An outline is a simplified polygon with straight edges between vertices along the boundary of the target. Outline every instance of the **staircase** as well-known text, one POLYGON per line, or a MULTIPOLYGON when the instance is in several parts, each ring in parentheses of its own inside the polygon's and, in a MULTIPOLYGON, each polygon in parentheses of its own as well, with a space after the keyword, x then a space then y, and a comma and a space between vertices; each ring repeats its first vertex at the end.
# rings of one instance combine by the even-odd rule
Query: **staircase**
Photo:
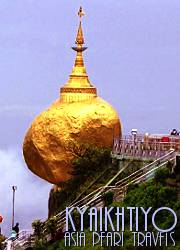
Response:
POLYGON ((29 230, 21 230, 19 233, 19 235, 17 239, 13 240, 12 239, 11 237, 7 239, 6 239, 4 243, 5 247, 4 249, 7 250, 15 250, 16 248, 21 249, 26 249, 26 247, 30 247, 34 242, 34 240, 33 231, 29 230))
MULTIPOLYGON (((131 162, 127 164, 121 169, 118 172, 115 176, 108 181, 106 185, 97 189, 83 198, 70 205, 69 208, 73 208, 78 207, 80 208, 96 206, 97 208, 103 206, 103 195, 106 193, 110 192, 110 191, 114 193, 114 197, 115 201, 119 201, 123 199, 127 191, 129 185, 133 184, 137 184, 148 181, 149 179, 153 178, 156 171, 157 170, 164 167, 170 162, 175 163, 176 154, 175 150, 170 150, 168 153, 155 160, 151 163, 145 166, 138 170, 121 180, 115 183, 115 185, 111 186, 110 184, 126 169, 131 162)), ((66 221, 66 210, 63 210, 63 211, 56 215, 57 221, 57 230, 64 230, 65 225, 66 221)), ((27 233, 26 237, 22 238, 23 239, 18 238, 15 243, 15 248, 9 248, 12 249, 16 249, 16 246, 21 246, 20 250, 21 249, 26 249, 25 246, 27 244, 28 240, 32 243, 32 237, 30 237, 27 233)), ((45 221, 44 231, 45 233, 46 227, 46 223, 45 221)))
MULTIPOLYGON (((125 178, 117 182, 114 186, 110 186, 110 185, 118 175, 128 167, 128 165, 127 165, 118 172, 115 177, 114 177, 104 186, 99 188, 88 195, 82 199, 69 206, 69 208, 76 207, 82 208, 90 206, 99 206, 100 202, 102 202, 103 198, 103 195, 108 192, 111 191, 115 193, 120 197, 124 197, 124 196, 129 185, 134 184, 138 184, 142 182, 144 182, 154 177, 155 171, 161 168, 166 166, 168 162, 174 162, 175 164, 175 154, 176 156, 175 150, 170 150, 168 153, 157 159, 151 163, 136 171, 125 178)), ((66 217, 65 216, 66 211, 64 210, 55 216, 58 220, 58 229, 63 229, 65 224, 66 217)))

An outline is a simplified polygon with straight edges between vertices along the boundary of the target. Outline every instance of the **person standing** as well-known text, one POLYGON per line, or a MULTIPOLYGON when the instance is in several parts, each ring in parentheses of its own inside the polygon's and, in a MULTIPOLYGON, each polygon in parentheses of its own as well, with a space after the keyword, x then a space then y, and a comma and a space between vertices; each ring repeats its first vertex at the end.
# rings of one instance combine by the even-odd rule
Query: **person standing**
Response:
POLYGON ((16 233, 17 234, 16 237, 20 236, 19 235, 19 223, 15 223, 17 224, 12 228, 16 233))

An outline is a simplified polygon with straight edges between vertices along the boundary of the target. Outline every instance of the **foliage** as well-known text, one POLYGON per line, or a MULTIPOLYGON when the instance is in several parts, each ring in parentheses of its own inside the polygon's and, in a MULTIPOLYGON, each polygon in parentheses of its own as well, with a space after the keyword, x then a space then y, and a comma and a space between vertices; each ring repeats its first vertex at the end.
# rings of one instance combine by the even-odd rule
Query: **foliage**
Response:
MULTIPOLYGON (((169 187, 166 182, 167 178, 172 177, 170 170, 166 168, 160 170, 156 172, 154 179, 146 183, 142 184, 138 186, 136 185, 128 189, 128 192, 123 202, 121 203, 115 203, 111 206, 118 206, 129 207, 127 206, 136 207, 141 207, 145 208, 152 207, 151 216, 153 211, 160 207, 169 207, 174 210, 178 218, 180 218, 180 202, 177 195, 179 188, 177 187, 169 187)), ((157 226, 161 228, 169 228, 172 224, 172 215, 164 211, 163 213, 161 212, 160 216, 157 216, 157 226)), ((179 221, 176 227, 174 238, 177 244, 173 249, 180 249, 180 237, 179 239, 180 231, 180 225, 179 221)), ((143 216, 139 216, 139 230, 143 231, 144 229, 143 224, 144 226, 144 220, 143 216)), ((151 247, 150 250, 157 249, 171 249, 171 247, 151 247)), ((132 249, 136 250, 138 248, 134 247, 133 248, 128 245, 128 240, 125 245, 124 249, 132 249)), ((148 227, 148 231, 154 231, 153 227, 149 221, 148 227)), ((125 219, 126 221, 126 225, 128 225, 129 219, 129 215, 127 215, 125 219)))
POLYGON ((122 179, 128 176, 138 170, 144 166, 144 163, 142 161, 136 160, 126 160, 125 159, 124 164, 127 164, 128 162, 128 167, 123 171, 119 177, 119 179, 122 179))
POLYGON ((34 234, 38 240, 42 238, 43 236, 43 227, 44 223, 42 222, 40 221, 42 220, 36 220, 32 223, 32 227, 34 230, 34 234))
POLYGON ((4 236, 0 234, 0 250, 5 249, 3 247, 3 243, 5 240, 6 239, 5 236, 4 236))
POLYGON ((83 143, 83 146, 81 145, 81 149, 79 155, 76 151, 77 158, 72 162, 72 169, 70 173, 73 178, 66 182, 60 184, 62 190, 52 191, 51 190, 49 205, 50 216, 55 214, 62 210, 79 196, 81 198, 96 189, 105 184, 109 176, 113 176, 115 171, 117 172, 117 166, 111 163, 112 160, 110 154, 110 149, 107 148, 93 147, 83 143), (78 195, 81 194, 81 197, 78 195), (85 148, 83 151, 83 147, 85 148))
MULTIPOLYGON (((174 175, 171 173, 170 168, 166 168, 157 171, 155 175, 154 179, 142 184, 138 185, 131 185, 128 187, 127 194, 123 202, 116 202, 112 203, 113 199, 113 195, 110 191, 104 195, 105 206, 120 207, 142 207, 145 209, 152 206, 152 212, 156 209, 163 206, 172 208, 176 213, 178 218, 180 218, 180 202, 177 195, 180 189, 178 186, 172 187, 169 186, 167 180, 169 178, 173 179, 174 175)), ((67 190, 74 192, 74 188, 76 187, 76 191, 79 192, 82 182, 86 182, 91 172, 96 171, 95 168, 92 170, 87 167, 89 163, 89 167, 94 164, 95 159, 98 154, 97 151, 94 155, 94 160, 92 152, 88 152, 87 157, 81 157, 73 163, 75 167, 74 166, 73 174, 76 180, 71 180, 67 185, 65 189, 61 193, 65 197, 67 194, 67 190), (85 164, 84 169, 81 169, 84 164, 85 164)), ((151 246, 150 248, 138 247, 134 247, 132 243, 132 235, 129 229, 129 222, 130 220, 128 212, 125 216, 125 222, 126 228, 124 237, 126 240, 123 249, 126 250, 137 250, 141 249, 158 250, 170 250, 174 249, 179 250, 180 248, 180 241, 179 237, 180 233, 180 223, 177 224, 174 237, 176 242, 176 247, 155 247, 151 246)), ((108 247, 97 245, 93 247, 91 243, 92 234, 88 228, 88 223, 85 223, 86 227, 86 241, 87 243, 85 248, 73 246, 67 247, 64 246, 64 240, 58 241, 53 244, 46 245, 46 250, 67 250, 79 250, 83 249, 92 250, 98 250, 119 249, 119 247, 108 247)), ((169 228, 172 224, 172 216, 164 211, 161 216, 157 216, 157 225, 161 228, 169 228)), ((144 228, 144 218, 140 212, 139 217, 139 230, 143 232, 144 228)), ((75 218, 77 228, 79 228, 79 218, 75 211, 72 218, 75 218)), ((153 226, 149 222, 148 227, 148 231, 154 231, 153 226)), ((101 172, 104 166, 100 166, 100 170, 101 172)), ((42 250, 45 248, 42 245, 42 250)), ((114 220, 116 219, 114 215, 114 220)))
POLYGON ((51 217, 46 223, 46 229, 47 233, 51 235, 52 239, 54 237, 57 230, 57 218, 55 217, 51 217))
POLYGON ((108 207, 111 203, 112 205, 114 193, 110 191, 108 192, 103 195, 104 205, 104 206, 108 207))
POLYGON ((40 239, 35 241, 35 247, 34 245, 33 249, 38 250, 46 250, 47 248, 47 246, 43 239, 40 239))
POLYGON ((164 168, 166 169, 160 169, 157 171, 156 171, 154 179, 155 181, 155 183, 159 183, 163 185, 165 185, 166 181, 167 178, 171 177, 170 169, 168 168, 164 168))

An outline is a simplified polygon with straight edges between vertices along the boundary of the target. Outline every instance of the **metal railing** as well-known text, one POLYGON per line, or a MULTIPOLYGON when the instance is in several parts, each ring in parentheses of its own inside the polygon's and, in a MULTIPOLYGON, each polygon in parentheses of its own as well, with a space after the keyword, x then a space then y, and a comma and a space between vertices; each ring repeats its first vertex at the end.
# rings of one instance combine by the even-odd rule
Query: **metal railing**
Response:
POLYGON ((153 141, 147 141, 145 140, 141 137, 133 139, 132 137, 127 137, 123 138, 120 138, 114 139, 112 154, 114 156, 120 155, 122 158, 127 156, 132 157, 148 158, 155 159, 159 158, 164 155, 168 153, 171 149, 178 151, 179 145, 178 143, 173 141, 169 142, 160 142, 155 140, 153 141))
POLYGON ((167 165, 168 162, 175 162, 175 152, 176 151, 172 150, 165 155, 151 163, 136 171, 128 176, 117 182, 116 183, 114 186, 107 186, 106 190, 105 188, 102 189, 102 193, 99 196, 92 200, 93 205, 96 205, 96 201, 97 202, 102 198, 102 194, 106 193, 110 191, 118 190, 122 192, 123 193, 125 193, 127 189, 130 184, 133 184, 146 181, 153 177, 156 170, 167 165))
POLYGON ((18 235, 17 238, 13 239, 12 237, 7 238, 4 242, 5 247, 4 250, 12 250, 16 249, 17 246, 20 247, 25 245, 26 244, 30 245, 34 240, 33 231, 31 230, 21 230, 18 235))
POLYGON ((128 181, 129 182, 131 178, 136 177, 134 176, 141 175, 143 173, 148 173, 148 171, 149 171, 156 168, 156 166, 157 166, 171 159, 175 159, 175 152, 176 151, 172 150, 171 151, 157 159, 152 162, 153 163, 148 164, 136 171, 131 174, 123 179, 117 182, 116 185, 117 186, 121 184, 126 181, 128 181))
MULTIPOLYGON (((108 185, 102 186, 78 201, 70 205, 69 208, 73 208, 77 207, 82 208, 87 207, 96 206, 102 202, 104 194, 110 191, 115 192, 115 191, 124 196, 126 192, 129 185, 147 181, 148 180, 153 177, 156 170, 163 167, 167 165, 168 162, 172 162, 175 161, 175 157, 176 153, 175 150, 170 150, 169 152, 157 159, 156 159, 151 163, 145 166, 126 177, 121 180, 117 182, 116 182, 114 186, 110 186, 111 182, 109 181, 108 180, 108 185)), ((65 226, 66 220, 66 210, 64 210, 58 214, 53 217, 57 218, 57 230, 63 230, 65 226)), ((20 241, 22 245, 26 242, 28 241, 28 237, 26 237, 20 241), (23 242, 24 239, 24 243, 23 242)), ((44 231, 45 233, 46 229, 46 223, 48 222, 45 222, 44 231)), ((17 245, 19 240, 20 239, 17 239, 17 245)))
MULTIPOLYGON (((118 182, 113 186, 108 186, 106 185, 99 188, 79 201, 71 205, 69 208, 75 207, 79 206, 78 207, 82 208, 86 206, 94 206, 98 204, 102 199, 103 194, 118 188, 123 188, 137 181, 144 180, 146 180, 144 178, 157 169, 167 164, 167 163, 170 159, 171 161, 175 159, 175 152, 176 151, 172 150, 170 152, 151 163, 136 171, 132 174, 118 182)), ((65 216, 66 211, 65 210, 55 216, 58 220, 58 227, 62 229, 63 227, 66 219, 65 216)))

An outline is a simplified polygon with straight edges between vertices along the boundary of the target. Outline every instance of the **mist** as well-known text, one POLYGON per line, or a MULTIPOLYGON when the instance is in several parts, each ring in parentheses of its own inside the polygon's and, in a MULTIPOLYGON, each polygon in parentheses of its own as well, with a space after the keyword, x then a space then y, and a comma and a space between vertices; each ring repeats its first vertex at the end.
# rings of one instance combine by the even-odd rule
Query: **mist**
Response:
POLYGON ((0 168, 1 172, 0 187, 0 214, 4 217, 3 222, 1 225, 2 233, 7 236, 11 233, 12 215, 12 187, 13 185, 17 186, 17 189, 15 197, 15 222, 19 222, 20 226, 20 230, 25 229, 31 229, 31 224, 35 219, 39 219, 43 220, 47 218, 48 212, 48 196, 50 189, 52 185, 32 174, 25 165, 23 159, 22 154, 20 149, 16 148, 10 148, 8 149, 0 149, 0 168))

